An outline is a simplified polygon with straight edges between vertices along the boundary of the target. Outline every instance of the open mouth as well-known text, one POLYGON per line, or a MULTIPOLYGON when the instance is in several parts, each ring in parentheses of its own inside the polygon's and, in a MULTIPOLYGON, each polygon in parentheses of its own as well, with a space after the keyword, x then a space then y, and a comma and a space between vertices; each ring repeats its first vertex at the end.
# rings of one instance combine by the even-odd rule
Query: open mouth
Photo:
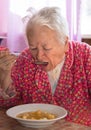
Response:
POLYGON ((38 65, 46 65, 44 66, 48 65, 48 62, 47 62, 35 61, 35 64, 38 65))

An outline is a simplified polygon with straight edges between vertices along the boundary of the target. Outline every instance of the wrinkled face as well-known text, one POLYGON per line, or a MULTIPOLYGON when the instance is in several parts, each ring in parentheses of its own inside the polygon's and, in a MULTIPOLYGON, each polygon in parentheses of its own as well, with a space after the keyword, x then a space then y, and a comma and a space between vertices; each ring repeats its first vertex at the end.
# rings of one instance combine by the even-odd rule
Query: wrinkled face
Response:
POLYGON ((52 70, 53 69, 62 61, 64 56, 67 49, 67 42, 65 45, 59 42, 59 41, 55 32, 47 27, 45 26, 41 27, 36 27, 34 31, 31 39, 29 44, 31 53, 35 60, 35 64, 40 64, 42 68, 46 71, 52 70))

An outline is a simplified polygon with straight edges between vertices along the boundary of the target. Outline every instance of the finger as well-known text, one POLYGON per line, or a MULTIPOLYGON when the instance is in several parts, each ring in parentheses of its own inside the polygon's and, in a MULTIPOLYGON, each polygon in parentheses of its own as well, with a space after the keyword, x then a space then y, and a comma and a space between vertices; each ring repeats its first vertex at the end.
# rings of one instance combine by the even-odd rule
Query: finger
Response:
POLYGON ((16 60, 15 59, 11 59, 9 60, 7 61, 9 62, 5 62, 1 64, 0 63, 0 68, 4 69, 9 67, 9 68, 14 64, 16 60))
POLYGON ((10 57, 2 59, 0 63, 0 68, 3 70, 7 70, 11 69, 11 68, 14 63, 16 59, 16 57, 10 56, 10 57))
POLYGON ((4 56, 5 55, 9 55, 9 53, 10 53, 8 49, 0 51, 0 57, 4 56))
POLYGON ((10 59, 9 61, 5 63, 6 66, 9 67, 7 66, 12 66, 15 62, 17 60, 13 59, 10 59))
POLYGON ((0 64, 7 62, 12 59, 14 59, 14 61, 17 57, 17 56, 10 54, 12 55, 2 56, 0 59, 0 64))

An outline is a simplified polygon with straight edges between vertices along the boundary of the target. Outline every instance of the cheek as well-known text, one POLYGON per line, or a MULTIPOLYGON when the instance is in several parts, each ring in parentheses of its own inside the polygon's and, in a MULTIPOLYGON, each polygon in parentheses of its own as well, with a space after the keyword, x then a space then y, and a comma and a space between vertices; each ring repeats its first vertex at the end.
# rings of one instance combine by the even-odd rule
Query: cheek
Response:
POLYGON ((49 54, 51 55, 47 55, 47 57, 49 64, 54 64, 56 60, 56 58, 55 54, 49 54))
POLYGON ((35 52, 31 51, 31 55, 35 58, 36 58, 37 52, 35 52))
POLYGON ((49 59, 51 64, 54 65, 55 65, 60 62, 60 61, 64 54, 64 52, 60 51, 60 49, 57 50, 59 51, 56 50, 52 53, 49 55, 49 59))

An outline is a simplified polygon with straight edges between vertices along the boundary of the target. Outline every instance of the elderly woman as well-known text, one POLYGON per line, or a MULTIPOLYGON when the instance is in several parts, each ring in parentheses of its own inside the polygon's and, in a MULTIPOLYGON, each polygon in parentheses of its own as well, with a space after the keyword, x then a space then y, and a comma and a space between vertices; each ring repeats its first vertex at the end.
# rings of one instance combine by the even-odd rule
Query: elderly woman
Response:
POLYGON ((31 17, 28 22, 26 28, 26 35, 28 40, 29 48, 24 50, 19 56, 16 61, 14 65, 10 67, 7 72, 3 67, 7 58, 4 56, 0 60, 1 66, 0 64, 0 69, 4 70, 3 71, 4 77, 3 79, 1 74, 0 80, 2 78, 1 87, 1 93, 5 93, 0 95, 0 107, 9 107, 20 104, 29 103, 44 103, 55 104, 63 107, 68 110, 67 120, 82 124, 91 126, 91 48, 88 44, 72 41, 69 40, 68 29, 67 24, 64 19, 61 15, 59 9, 55 7, 47 7, 42 9, 31 17), (9 79, 7 83, 5 79, 9 79))

